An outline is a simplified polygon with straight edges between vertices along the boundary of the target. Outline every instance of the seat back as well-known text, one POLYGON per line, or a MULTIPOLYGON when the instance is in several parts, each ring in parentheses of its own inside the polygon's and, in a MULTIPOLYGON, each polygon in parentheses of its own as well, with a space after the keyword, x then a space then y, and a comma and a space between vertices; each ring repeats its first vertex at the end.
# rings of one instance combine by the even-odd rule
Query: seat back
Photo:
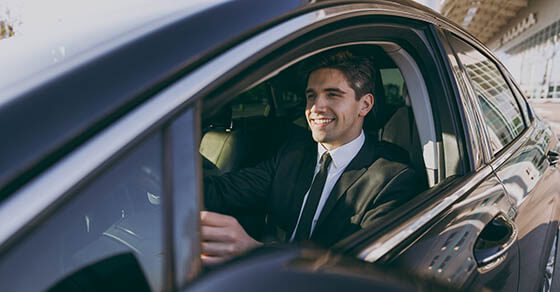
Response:
POLYGON ((380 134, 380 140, 395 144, 406 150, 409 154, 410 164, 421 173, 426 168, 424 162, 422 152, 422 147, 420 143, 419 136, 414 117, 408 92, 405 85, 403 92, 403 97, 405 101, 405 106, 399 107, 382 128, 380 134))
POLYGON ((203 165, 206 174, 219 175, 239 168, 243 160, 243 154, 246 153, 242 131, 233 128, 231 113, 231 108, 226 106, 215 118, 213 123, 206 129, 201 140, 199 152, 206 160, 203 165))

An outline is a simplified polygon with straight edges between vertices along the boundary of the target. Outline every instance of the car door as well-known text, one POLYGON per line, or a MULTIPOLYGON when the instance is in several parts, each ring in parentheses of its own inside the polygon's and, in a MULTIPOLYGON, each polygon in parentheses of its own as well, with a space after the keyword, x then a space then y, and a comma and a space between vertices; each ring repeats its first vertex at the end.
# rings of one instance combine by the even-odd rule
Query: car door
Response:
MULTIPOLYGON (((559 273, 555 272, 556 268, 559 263, 558 259, 558 231, 551 246, 546 264, 543 283, 543 289, 550 289, 550 291, 556 291, 560 286, 560 282, 558 279, 559 273)), ((522 109, 522 111, 530 127, 540 128, 548 134, 550 129, 549 125, 545 124, 540 118, 536 117, 533 110, 515 82, 513 77, 506 72, 509 78, 511 86, 522 109)), ((545 164, 547 168, 546 172, 558 172, 557 160, 560 147, 557 134, 552 131, 552 135, 546 151, 546 157, 549 165, 545 164)), ((552 212, 551 225, 553 226, 559 222, 558 213, 556 210, 558 205, 556 203, 555 211, 552 212)), ((552 183, 557 182, 557 179, 551 180, 553 179, 545 178, 546 183, 552 183)), ((540 140, 536 143, 542 146, 546 145, 546 140, 540 140)), ((549 135, 544 135, 545 139, 547 139, 549 135)), ((544 184, 544 182, 539 182, 539 184, 544 184)))
POLYGON ((516 214, 514 220, 519 232, 520 264, 520 282, 519 291, 535 291, 541 289, 544 283, 545 271, 552 245, 557 235, 558 201, 559 189, 554 185, 560 177, 552 163, 555 158, 551 151, 556 149, 558 141, 550 127, 540 120, 526 120, 514 94, 495 61, 485 55, 479 50, 451 34, 450 40, 468 76, 476 98, 473 98, 482 117, 483 131, 489 147, 490 164, 505 187, 508 195, 515 204, 516 214))
POLYGON ((151 127, 138 121, 149 121, 157 112, 158 102, 177 97, 175 93, 157 95, 154 100, 136 109, 78 148, 15 194, 3 204, 0 216, 14 225, 23 224, 23 228, 2 245, 0 256, 0 282, 4 291, 35 291, 51 289, 55 291, 86 290, 113 290, 157 291, 173 289, 198 273, 199 245, 198 223, 199 213, 197 166, 198 167, 196 119, 196 107, 189 107, 177 116, 166 116, 167 122, 151 127), (22 208, 31 209, 34 217, 30 220, 21 212, 22 208), (54 200, 45 210, 38 208, 47 200, 54 200))

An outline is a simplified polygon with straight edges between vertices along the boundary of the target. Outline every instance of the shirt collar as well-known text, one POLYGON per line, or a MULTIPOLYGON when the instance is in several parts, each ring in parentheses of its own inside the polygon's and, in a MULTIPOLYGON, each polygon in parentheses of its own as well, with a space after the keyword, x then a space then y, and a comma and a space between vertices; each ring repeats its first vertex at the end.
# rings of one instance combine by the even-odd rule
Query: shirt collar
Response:
MULTIPOLYGON (((365 141, 365 136, 363 130, 362 130, 359 136, 353 140, 333 150, 329 151, 332 161, 332 165, 336 168, 346 167, 350 162, 357 154, 363 145, 365 141)), ((322 154, 327 151, 320 143, 317 143, 318 151, 318 155, 317 160, 319 164, 322 154)))

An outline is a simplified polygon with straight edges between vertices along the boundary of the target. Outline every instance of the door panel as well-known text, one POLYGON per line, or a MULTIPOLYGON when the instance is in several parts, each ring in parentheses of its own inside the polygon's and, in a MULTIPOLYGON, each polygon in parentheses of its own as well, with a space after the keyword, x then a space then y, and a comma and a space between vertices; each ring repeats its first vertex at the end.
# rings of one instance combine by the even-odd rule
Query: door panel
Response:
POLYGON ((496 165, 496 173, 503 183, 517 210, 517 215, 515 219, 519 232, 520 262, 520 272, 523 276, 520 281, 519 291, 538 291, 543 282, 544 272, 550 249, 558 224, 558 197, 560 193, 559 189, 554 187, 560 180, 560 176, 555 166, 551 166, 547 158, 547 153, 556 143, 551 130, 539 121, 535 121, 533 129, 529 129, 530 133, 526 142, 501 165, 496 165))
POLYGON ((89 181, 68 195, 62 203, 52 208, 46 218, 39 222, 13 246, 3 251, 0 261, 0 280, 2 291, 44 291, 56 284, 63 290, 84 290, 92 283, 99 283, 99 287, 111 283, 117 287, 126 286, 126 281, 135 281, 140 285, 129 288, 142 290, 145 282, 154 291, 162 290, 164 267, 163 255, 164 247, 164 235, 161 227, 163 214, 160 202, 162 191, 162 160, 163 148, 161 130, 152 134, 108 165, 89 181), (112 271, 101 276, 98 271, 112 271))
POLYGON ((450 194, 457 192, 466 185, 476 184, 468 194, 454 204, 430 229, 392 261, 397 266, 412 270, 434 280, 448 283, 457 288, 468 288, 474 291, 494 290, 505 291, 516 291, 518 282, 518 249, 515 232, 510 234, 495 232, 499 221, 505 219, 511 227, 516 228, 510 218, 513 212, 511 201, 507 198, 503 186, 494 174, 486 168, 480 171, 486 171, 490 173, 484 179, 469 177, 457 187, 446 192, 450 194), (484 253, 475 253, 475 250, 484 250, 484 253), (496 238, 487 237, 492 233, 496 238), (485 243, 480 241, 486 239, 485 243))
POLYGON ((556 223, 552 222, 556 207, 558 191, 552 188, 552 182, 560 177, 553 178, 547 154, 554 146, 552 142, 553 135, 551 130, 539 121, 532 124, 531 128, 526 129, 528 121, 523 118, 522 111, 497 63, 474 47, 455 36, 450 35, 450 42, 455 51, 470 82, 474 102, 479 113, 486 137, 491 164, 517 211, 513 216, 518 231, 520 254, 520 281, 519 291, 538 291, 543 281, 545 267, 556 230, 556 223))

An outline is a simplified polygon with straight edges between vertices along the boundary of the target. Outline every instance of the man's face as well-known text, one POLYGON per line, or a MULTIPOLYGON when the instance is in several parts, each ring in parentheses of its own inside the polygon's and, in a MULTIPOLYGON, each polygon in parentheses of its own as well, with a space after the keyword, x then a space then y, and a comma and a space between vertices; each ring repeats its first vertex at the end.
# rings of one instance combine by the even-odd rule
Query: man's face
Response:
POLYGON ((354 91, 350 86, 343 73, 337 69, 323 68, 312 72, 309 77, 306 91, 307 103, 305 112, 307 120, 313 135, 313 139, 330 150, 346 144, 360 135, 364 118, 373 105, 373 95, 367 94, 356 100, 354 91))

